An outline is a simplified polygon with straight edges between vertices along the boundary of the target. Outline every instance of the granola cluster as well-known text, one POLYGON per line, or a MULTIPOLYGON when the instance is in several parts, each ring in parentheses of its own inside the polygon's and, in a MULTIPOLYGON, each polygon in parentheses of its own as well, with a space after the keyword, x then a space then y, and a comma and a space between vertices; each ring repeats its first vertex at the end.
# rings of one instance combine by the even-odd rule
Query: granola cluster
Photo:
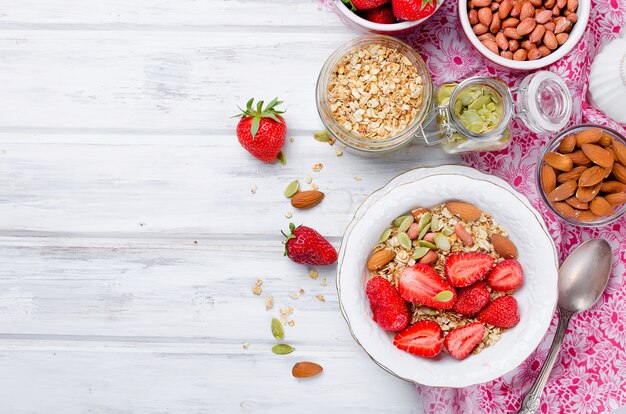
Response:
POLYGON ((343 128, 359 137, 373 140, 389 138, 400 134, 418 114, 423 98, 423 81, 415 65, 402 53, 395 49, 379 44, 373 44, 354 49, 343 57, 334 69, 329 80, 328 91, 328 98, 332 115, 343 128))

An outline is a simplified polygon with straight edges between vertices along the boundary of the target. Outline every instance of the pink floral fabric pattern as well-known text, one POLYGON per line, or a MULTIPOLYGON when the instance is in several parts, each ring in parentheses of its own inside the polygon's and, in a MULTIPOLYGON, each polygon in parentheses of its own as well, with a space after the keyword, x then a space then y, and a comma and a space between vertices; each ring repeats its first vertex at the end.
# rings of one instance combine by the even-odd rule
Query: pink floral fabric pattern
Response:
MULTIPOLYGON (((543 146, 550 137, 536 135, 528 131, 520 121, 513 121, 511 129, 513 140, 509 148, 500 152, 470 153, 463 157, 465 163, 482 171, 501 177, 526 196, 544 217, 563 259, 580 243, 591 238, 604 238, 610 242, 614 255, 613 271, 607 290, 601 299, 592 309, 573 318, 559 357, 541 399, 540 413, 609 413, 626 405, 626 218, 602 228, 585 229, 568 225, 558 220, 540 200, 534 178, 537 160, 543 146)), ((479 54, 465 37, 460 25, 456 0, 446 0, 437 12, 428 20, 403 38, 421 54, 430 68, 435 85, 460 80, 473 75, 498 76, 512 86, 519 82, 527 73, 514 73, 494 65, 479 54)), ((427 414, 449 414, 472 413, 491 414, 517 412, 522 398, 536 377, 547 354, 556 326, 556 316, 543 341, 528 359, 515 370, 491 382, 461 389, 438 389, 418 385, 417 389, 427 414)), ((587 30, 575 49, 562 59, 547 68, 565 79, 573 96, 574 109, 570 125, 588 122, 609 126, 624 134, 626 126, 618 124, 587 103, 586 97, 590 65, 603 44, 618 37, 626 21, 626 0, 592 0, 592 9, 587 30)), ((320 0, 321 4, 330 6, 333 0, 320 0)))

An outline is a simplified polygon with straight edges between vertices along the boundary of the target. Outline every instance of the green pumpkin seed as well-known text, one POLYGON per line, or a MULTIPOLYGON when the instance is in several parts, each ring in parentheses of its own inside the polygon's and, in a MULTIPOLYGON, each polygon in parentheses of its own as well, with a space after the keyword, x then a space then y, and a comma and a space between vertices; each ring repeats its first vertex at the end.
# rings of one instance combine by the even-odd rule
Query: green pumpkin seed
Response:
POLYGON ((408 235, 404 232, 399 232, 397 236, 398 241, 401 246, 406 249, 410 249, 412 245, 412 242, 408 235))
POLYGON ((421 231, 428 226, 428 225, 431 221, 431 213, 427 212, 428 213, 423 214, 419 221, 418 226, 419 230, 421 231))
POLYGON ((412 258, 416 260, 420 259, 426 255, 430 250, 429 248, 425 247, 417 247, 414 252, 412 256, 412 258))
POLYGON ((424 239, 422 238, 429 232, 430 228, 429 226, 425 226, 420 233, 418 237, 418 240, 424 239))
POLYGON ((392 230, 391 228, 387 228, 382 234, 379 240, 380 243, 382 243, 386 242, 389 238, 392 232, 392 230))
POLYGON ((278 162, 283 165, 286 165, 287 161, 287 160, 283 152, 282 151, 278 154, 277 158, 278 162))
POLYGON ((427 307, 422 307, 421 306, 420 311, 427 315, 432 316, 438 315, 439 312, 437 310, 427 307))
POLYGON ((439 219, 435 216, 433 216, 431 222, 431 229, 433 232, 437 232, 439 229, 439 219))
POLYGON ((441 233, 437 233, 434 238, 435 243, 438 248, 443 251, 449 251, 451 246, 448 238, 442 234, 441 233))
POLYGON ((437 301, 442 302, 446 302, 450 301, 453 297, 453 292, 448 290, 445 290, 440 292, 433 298, 437 301))
POLYGON ((432 250, 436 250, 437 248, 438 247, 434 244, 427 241, 421 240, 418 242, 420 247, 426 247, 432 250))
POLYGON ((328 131, 324 130, 323 131, 319 131, 314 133, 314 139, 320 142, 328 142, 330 138, 328 131))
POLYGON ((284 193, 285 197, 290 198, 298 192, 299 188, 299 182, 298 180, 294 180, 285 188, 284 193))
POLYGON ((450 236, 455 232, 449 228, 445 228, 442 230, 442 234, 446 236, 450 236))
POLYGON ((273 318, 271 322, 271 330, 273 335, 276 339, 280 340, 284 339, 284 331, 283 327, 281 323, 277 318, 273 318))
POLYGON ((399 226, 398 229, 399 232, 406 232, 411 225, 414 221, 414 219, 412 215, 407 215, 406 217, 399 226))
POLYGON ((294 351, 296 349, 286 344, 278 344, 272 347, 272 351, 274 354, 281 355, 285 355, 290 353, 294 351))
POLYGON ((393 220, 391 224, 395 227, 399 227, 407 216, 405 215, 401 216, 400 216, 393 220))

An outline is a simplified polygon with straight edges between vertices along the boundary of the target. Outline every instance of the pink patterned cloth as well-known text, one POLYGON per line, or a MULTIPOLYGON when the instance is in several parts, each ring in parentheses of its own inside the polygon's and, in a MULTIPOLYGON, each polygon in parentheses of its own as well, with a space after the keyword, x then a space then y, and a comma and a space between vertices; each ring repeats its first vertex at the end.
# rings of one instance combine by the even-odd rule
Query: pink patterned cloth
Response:
MULTIPOLYGON (((610 242, 614 253, 613 271, 607 290, 599 302, 590 310, 574 317, 571 322, 559 358, 549 379, 541 399, 540 413, 609 413, 626 405, 626 218, 605 227, 594 229, 585 229, 568 225, 558 220, 545 206, 538 195, 534 176, 538 157, 549 136, 538 136, 528 131, 519 120, 512 123, 513 142, 508 149, 499 152, 473 153, 463 156, 466 163, 482 171, 501 177, 526 196, 544 217, 563 259, 572 250, 583 241, 593 238, 604 238, 610 242)), ((465 37, 460 25, 456 0, 446 0, 435 15, 403 38, 421 54, 430 68, 435 85, 459 80, 475 75, 497 76, 514 86, 528 73, 513 73, 492 64, 478 53, 465 37)), ((522 398, 536 377, 547 354, 558 320, 556 316, 543 341, 530 357, 515 370, 491 382, 461 389, 446 389, 417 386, 427 414, 488 414, 518 412, 522 398)), ((570 125, 587 122, 609 126, 624 134, 626 126, 617 124, 586 102, 587 82, 591 62, 603 44, 618 37, 626 21, 626 0, 592 0, 592 9, 587 30, 575 49, 547 69, 566 79, 573 96, 574 108, 570 125)), ((331 0, 320 0, 328 6, 331 0)))

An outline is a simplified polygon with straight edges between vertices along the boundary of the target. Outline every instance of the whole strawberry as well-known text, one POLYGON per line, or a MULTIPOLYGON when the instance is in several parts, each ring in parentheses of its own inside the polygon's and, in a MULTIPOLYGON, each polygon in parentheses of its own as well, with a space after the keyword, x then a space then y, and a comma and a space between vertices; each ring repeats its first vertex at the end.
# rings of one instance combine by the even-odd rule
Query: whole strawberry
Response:
POLYGON ((358 10, 367 10, 376 8, 382 5, 390 2, 392 0, 351 0, 352 5, 358 10))
POLYGON ((392 0, 392 5, 394 14, 398 19, 412 21, 423 19, 429 16, 435 12, 437 5, 437 0, 392 0))
POLYGON ((315 266, 320 266, 333 264, 337 259, 337 252, 333 246, 322 236, 316 231, 310 227, 302 226, 297 227, 291 222, 289 226, 290 230, 290 235, 283 234, 285 237, 285 254, 293 261, 300 264, 305 264, 315 266))
POLYGON ((391 24, 396 23, 396 19, 393 13, 392 9, 390 5, 384 5, 377 8, 362 11, 359 15, 365 19, 372 22, 382 24, 391 24))
POLYGON ((259 101, 254 109, 254 99, 251 99, 247 102, 245 110, 239 108, 242 112, 235 116, 241 118, 236 128, 237 136, 241 145, 256 158, 267 163, 272 163, 277 159, 285 140, 287 132, 287 126, 285 120, 279 115, 285 112, 276 109, 282 102, 275 98, 263 109, 264 101, 259 101))
POLYGON ((399 331, 406 328, 411 319, 406 302, 401 298, 395 286, 386 279, 380 276, 376 276, 369 281, 366 286, 366 294, 369 299, 374 321, 382 328, 386 330, 399 331))

